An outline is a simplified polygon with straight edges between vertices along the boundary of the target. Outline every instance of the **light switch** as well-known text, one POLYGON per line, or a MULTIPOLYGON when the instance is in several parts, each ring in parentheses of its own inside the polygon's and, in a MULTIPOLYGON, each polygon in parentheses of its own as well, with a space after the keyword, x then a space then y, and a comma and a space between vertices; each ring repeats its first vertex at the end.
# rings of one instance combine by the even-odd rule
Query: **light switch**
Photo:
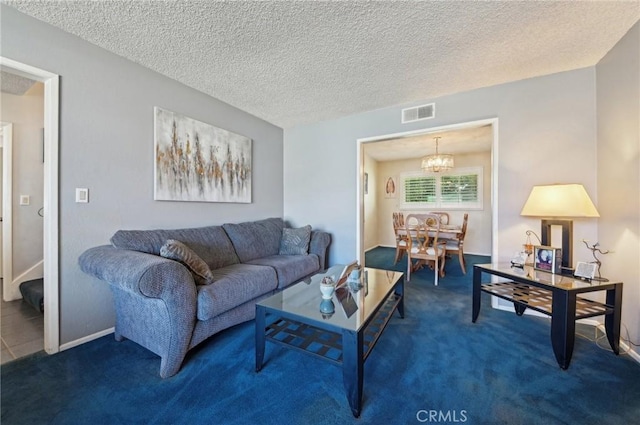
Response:
POLYGON ((30 196, 28 195, 20 195, 20 199, 19 202, 21 206, 26 206, 30 205, 30 196))
POLYGON ((76 203, 88 203, 89 201, 89 193, 88 188, 76 188, 76 203))

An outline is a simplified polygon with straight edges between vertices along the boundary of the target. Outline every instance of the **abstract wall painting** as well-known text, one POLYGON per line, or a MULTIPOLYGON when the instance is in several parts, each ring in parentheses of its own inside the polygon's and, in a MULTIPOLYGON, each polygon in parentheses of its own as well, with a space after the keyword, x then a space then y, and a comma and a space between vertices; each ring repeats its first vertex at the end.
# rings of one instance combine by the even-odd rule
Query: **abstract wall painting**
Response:
POLYGON ((155 155, 154 178, 154 200, 210 202, 251 203, 252 187, 252 140, 248 138, 155 106, 155 155))

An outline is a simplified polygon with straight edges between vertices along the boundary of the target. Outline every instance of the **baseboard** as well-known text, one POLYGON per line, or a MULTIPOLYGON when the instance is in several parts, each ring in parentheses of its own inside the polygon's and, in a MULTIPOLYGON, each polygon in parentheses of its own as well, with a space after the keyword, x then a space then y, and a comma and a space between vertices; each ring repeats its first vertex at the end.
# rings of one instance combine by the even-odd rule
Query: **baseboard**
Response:
MULTIPOLYGON (((369 248, 365 249, 365 253, 366 252, 370 251, 379 247, 387 247, 383 245, 376 245, 374 246, 373 246, 369 248)), ((392 247, 395 248, 395 247, 396 246, 392 247)))
MULTIPOLYGON (((621 340, 620 343, 620 352, 627 354, 638 363, 640 363, 640 353, 635 351, 636 347, 633 347, 629 344, 621 340)), ((604 334, 606 334, 606 331, 602 323, 596 322, 596 327, 604 334)))
POLYGON ((102 337, 109 334, 114 333, 115 329, 116 328, 112 327, 96 333, 95 333, 73 341, 60 345, 60 352, 83 344, 102 337))
POLYGON ((640 354, 637 352, 626 343, 622 341, 621 340, 620 346, 622 350, 620 350, 624 352, 627 354, 638 363, 640 364, 640 354))
POLYGON ((44 262, 45 261, 41 260, 21 274, 13 279, 13 284, 19 285, 21 283, 25 281, 42 278, 44 274, 44 262))

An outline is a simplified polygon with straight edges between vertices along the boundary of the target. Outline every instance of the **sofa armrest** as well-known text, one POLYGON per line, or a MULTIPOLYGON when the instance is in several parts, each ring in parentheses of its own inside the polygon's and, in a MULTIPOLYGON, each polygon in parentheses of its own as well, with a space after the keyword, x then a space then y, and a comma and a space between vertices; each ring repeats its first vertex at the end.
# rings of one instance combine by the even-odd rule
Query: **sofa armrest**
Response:
POLYGON ((328 248, 331 241, 331 237, 329 233, 321 231, 312 231, 309 249, 309 254, 316 254, 319 258, 320 270, 323 270, 327 268, 328 252, 328 248))
POLYGON ((192 275, 186 267, 178 262, 158 256, 136 251, 116 248, 110 245, 105 245, 88 249, 79 258, 79 264, 82 271, 107 282, 125 291, 151 298, 159 298, 167 300, 177 300, 179 305, 190 304, 195 312, 196 298, 196 286, 192 275))
POLYGON ((79 258, 79 264, 82 271, 109 283, 113 291, 116 311, 116 322, 115 331, 116 341, 126 337, 161 356, 160 376, 164 378, 174 375, 178 371, 187 352, 196 322, 197 295, 195 282, 190 271, 181 263, 154 255, 105 245, 88 249, 79 258))

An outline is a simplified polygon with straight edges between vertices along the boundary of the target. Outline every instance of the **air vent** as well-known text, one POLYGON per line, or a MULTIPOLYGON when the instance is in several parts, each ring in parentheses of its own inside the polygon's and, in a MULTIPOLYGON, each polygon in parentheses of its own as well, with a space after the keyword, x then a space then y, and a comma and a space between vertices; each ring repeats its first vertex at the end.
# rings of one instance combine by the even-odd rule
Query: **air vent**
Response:
POLYGON ((435 118, 435 103, 430 103, 432 104, 423 105, 415 107, 403 109, 402 112, 402 123, 408 123, 428 119, 435 118))

